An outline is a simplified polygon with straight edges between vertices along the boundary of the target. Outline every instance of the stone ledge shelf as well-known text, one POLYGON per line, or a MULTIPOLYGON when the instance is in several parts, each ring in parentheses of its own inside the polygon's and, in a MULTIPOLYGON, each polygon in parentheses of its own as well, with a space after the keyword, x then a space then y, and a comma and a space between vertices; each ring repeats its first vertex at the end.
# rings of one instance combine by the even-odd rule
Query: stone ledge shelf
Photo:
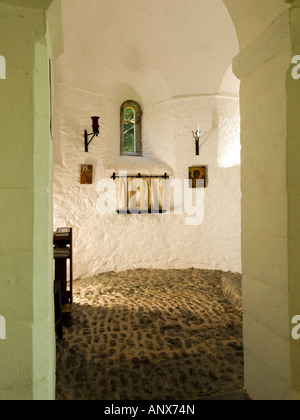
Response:
POLYGON ((242 298, 242 274, 234 273, 227 273, 222 276, 222 287, 223 293, 226 299, 236 307, 241 310, 243 309, 242 298))

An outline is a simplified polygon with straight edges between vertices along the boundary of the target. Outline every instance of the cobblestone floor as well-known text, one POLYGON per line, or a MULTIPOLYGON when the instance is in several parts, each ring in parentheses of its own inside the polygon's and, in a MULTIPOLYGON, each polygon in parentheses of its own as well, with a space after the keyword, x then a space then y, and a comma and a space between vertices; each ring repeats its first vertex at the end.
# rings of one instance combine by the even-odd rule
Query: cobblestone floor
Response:
POLYGON ((137 270, 119 273, 108 273, 75 282, 74 295, 73 323, 71 327, 64 327, 64 339, 57 342, 57 400, 195 400, 223 393, 235 391, 243 387, 243 365, 242 312, 231 304, 223 296, 221 279, 224 272, 216 271, 189 269, 191 270, 137 270))

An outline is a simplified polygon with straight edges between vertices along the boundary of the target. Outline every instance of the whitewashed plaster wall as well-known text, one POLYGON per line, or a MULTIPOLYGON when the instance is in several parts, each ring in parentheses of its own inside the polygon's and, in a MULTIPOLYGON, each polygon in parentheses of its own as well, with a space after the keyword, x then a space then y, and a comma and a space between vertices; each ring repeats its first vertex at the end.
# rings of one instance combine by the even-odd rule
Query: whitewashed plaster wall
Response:
POLYGON ((221 0, 176 0, 132 1, 129 6, 125 0, 63 0, 65 43, 65 52, 54 66, 54 228, 61 226, 72 226, 74 230, 74 274, 76 278, 92 275, 107 271, 119 271, 136 268, 202 268, 241 271, 241 242, 239 139, 239 106, 236 83, 227 69, 238 50, 235 32, 229 16, 221 0), (100 193, 97 189, 97 182, 110 177, 114 171, 126 170, 130 173, 157 174, 169 173, 171 179, 187 179, 189 166, 208 165, 208 187, 205 191, 205 217, 201 226, 186 226, 186 215, 100 215, 96 208, 100 193), (122 102, 128 99, 137 100, 143 108, 143 157, 120 157, 119 111, 122 102), (101 134, 92 143, 88 154, 84 152, 83 131, 89 128, 92 115, 101 115, 101 134), (94 181, 92 185, 80 185, 80 164, 94 164, 94 181), (199 127, 202 133, 200 156, 195 156, 195 144, 191 132, 199 127))

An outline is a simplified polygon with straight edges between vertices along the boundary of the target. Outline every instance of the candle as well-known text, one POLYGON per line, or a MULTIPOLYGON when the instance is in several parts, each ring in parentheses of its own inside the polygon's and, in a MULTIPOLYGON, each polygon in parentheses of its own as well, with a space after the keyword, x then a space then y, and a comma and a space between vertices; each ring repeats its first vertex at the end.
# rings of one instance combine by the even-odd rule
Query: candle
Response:
POLYGON ((92 118, 92 123, 93 133, 98 136, 99 134, 99 121, 100 117, 96 116, 90 118, 92 118))

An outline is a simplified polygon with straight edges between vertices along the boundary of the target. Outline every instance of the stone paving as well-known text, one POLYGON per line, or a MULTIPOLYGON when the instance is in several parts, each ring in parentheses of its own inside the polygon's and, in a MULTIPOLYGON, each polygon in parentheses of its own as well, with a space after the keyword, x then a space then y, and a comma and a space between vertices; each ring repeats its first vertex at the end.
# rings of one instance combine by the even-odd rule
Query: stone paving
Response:
POLYGON ((108 273, 75 282, 74 295, 73 324, 70 328, 64 327, 64 339, 57 342, 57 400, 195 400, 223 393, 232 392, 243 388, 243 366, 242 311, 227 301, 223 295, 221 278, 225 274, 220 271, 198 270, 147 270, 141 269, 119 273, 108 273))

